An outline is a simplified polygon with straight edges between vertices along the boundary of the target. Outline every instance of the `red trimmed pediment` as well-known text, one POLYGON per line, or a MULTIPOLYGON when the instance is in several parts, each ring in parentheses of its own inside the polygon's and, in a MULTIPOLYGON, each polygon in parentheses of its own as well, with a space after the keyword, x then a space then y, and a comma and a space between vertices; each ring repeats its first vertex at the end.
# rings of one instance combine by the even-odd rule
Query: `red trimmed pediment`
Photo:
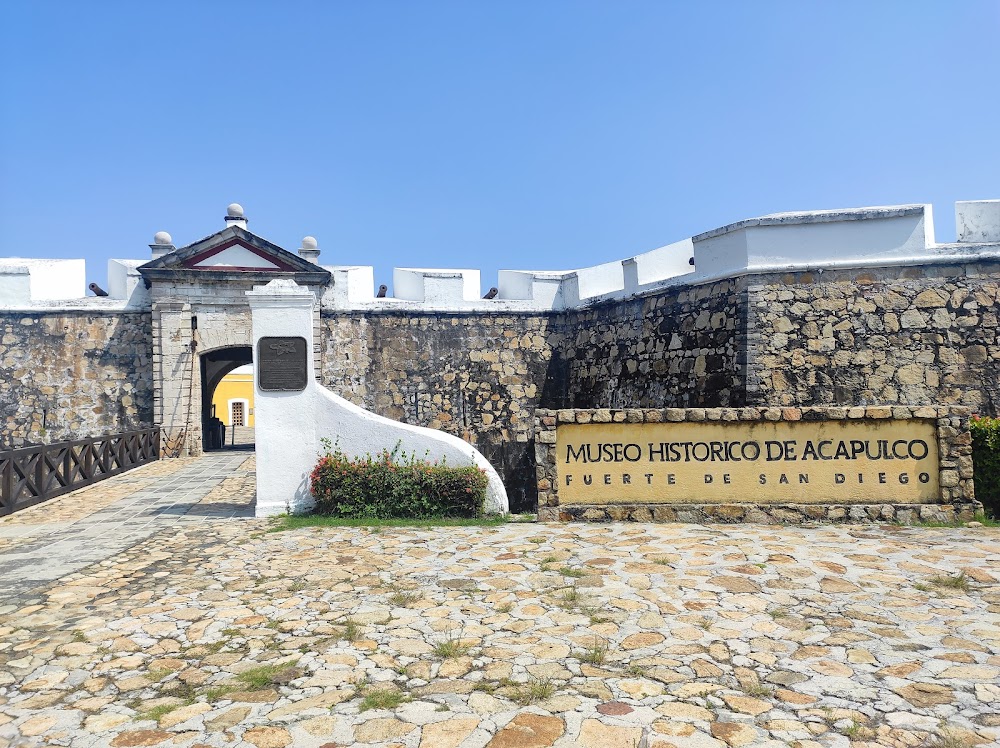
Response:
POLYGON ((190 270, 273 272, 300 270, 286 262, 275 254, 271 253, 235 238, 226 242, 183 259, 181 265, 190 270))

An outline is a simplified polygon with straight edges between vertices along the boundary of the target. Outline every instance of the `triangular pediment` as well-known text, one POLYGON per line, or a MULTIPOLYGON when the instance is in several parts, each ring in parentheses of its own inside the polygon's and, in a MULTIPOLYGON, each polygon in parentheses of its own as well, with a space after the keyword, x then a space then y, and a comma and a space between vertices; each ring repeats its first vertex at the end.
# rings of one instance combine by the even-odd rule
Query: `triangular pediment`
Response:
MULTIPOLYGON (((147 281, 157 278, 173 277, 178 274, 199 273, 275 273, 283 275, 302 274, 329 276, 328 271, 238 226, 231 226, 219 232, 142 265, 138 269, 147 281)), ((316 276, 315 280, 325 281, 316 276)))
POLYGON ((234 240, 231 244, 193 256, 184 262, 184 266, 192 269, 213 270, 289 270, 286 265, 276 258, 270 257, 264 252, 234 240))

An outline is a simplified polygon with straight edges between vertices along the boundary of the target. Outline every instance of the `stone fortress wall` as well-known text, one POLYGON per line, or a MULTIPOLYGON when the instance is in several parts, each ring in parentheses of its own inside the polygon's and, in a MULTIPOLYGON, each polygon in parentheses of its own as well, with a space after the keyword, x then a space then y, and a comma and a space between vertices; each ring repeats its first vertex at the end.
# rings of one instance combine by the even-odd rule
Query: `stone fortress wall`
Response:
MULTIPOLYGON (((333 278, 320 297, 319 329, 321 382, 353 402, 404 422, 441 428, 475 443, 504 476, 515 511, 535 506, 534 417, 536 409, 851 405, 968 405, 982 414, 996 413, 1000 389, 997 311, 1000 304, 1000 201, 957 204, 958 242, 936 244, 929 205, 772 215, 740 222, 619 262, 569 272, 501 272, 495 297, 482 299, 478 271, 396 269, 392 298, 375 296, 372 267, 328 266, 333 278)), ((146 424, 153 418, 150 298, 134 268, 143 261, 111 261, 108 298, 46 298, 44 279, 54 266, 7 258, 0 263, 0 401, 4 444, 13 445, 146 424), (53 415, 65 428, 40 434, 34 408, 53 392, 79 393, 87 408, 70 398, 56 399, 53 415), (86 333, 49 337, 49 330, 88 324, 86 333), (114 393, 132 384, 131 408, 123 411, 114 393), (50 320, 34 329, 22 319, 50 320), (43 366, 25 367, 26 355, 43 366)), ((76 286, 83 287, 83 264, 59 272, 77 274, 76 286)))

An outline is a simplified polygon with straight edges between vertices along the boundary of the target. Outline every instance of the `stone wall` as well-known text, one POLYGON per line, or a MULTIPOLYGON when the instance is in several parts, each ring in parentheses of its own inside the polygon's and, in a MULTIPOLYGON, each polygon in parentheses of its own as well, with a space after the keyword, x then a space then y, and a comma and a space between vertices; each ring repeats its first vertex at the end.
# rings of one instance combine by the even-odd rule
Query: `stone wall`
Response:
POLYGON ((513 512, 532 511, 535 505, 533 434, 534 411, 540 404, 562 400, 565 389, 564 372, 553 352, 561 348, 564 338, 558 318, 539 314, 476 315, 392 313, 324 313, 322 320, 322 383, 344 398, 386 417, 416 425, 442 429, 474 444, 493 464, 504 480, 513 512))
POLYGON ((968 264, 891 268, 853 272, 801 273, 752 279, 750 287, 747 390, 749 403, 783 405, 964 404, 983 414, 997 414, 1000 401, 1000 343, 997 332, 1000 307, 1000 268, 994 263, 990 266, 968 264))
POLYGON ((152 344, 150 313, 36 312, 0 313, 0 449, 104 434, 151 425, 153 379, 151 358, 152 344))
POLYGON ((969 430, 970 409, 962 407, 856 407, 689 408, 643 409, 569 409, 536 411, 535 449, 539 520, 585 521, 750 522, 766 524, 822 521, 833 522, 897 522, 971 520, 976 512, 982 511, 982 504, 974 499, 972 442, 969 430), (939 499, 937 503, 915 504, 858 502, 850 504, 835 503, 707 503, 575 504, 567 506, 560 505, 556 448, 558 424, 719 422, 834 421, 877 421, 886 419, 901 421, 917 419, 935 422, 937 435, 939 499))
POLYGON ((567 342, 560 353, 565 362, 567 390, 563 403, 550 403, 547 407, 575 407, 579 408, 737 406, 745 402, 744 365, 746 318, 746 291, 736 279, 698 286, 673 289, 626 301, 608 302, 561 316, 567 342))

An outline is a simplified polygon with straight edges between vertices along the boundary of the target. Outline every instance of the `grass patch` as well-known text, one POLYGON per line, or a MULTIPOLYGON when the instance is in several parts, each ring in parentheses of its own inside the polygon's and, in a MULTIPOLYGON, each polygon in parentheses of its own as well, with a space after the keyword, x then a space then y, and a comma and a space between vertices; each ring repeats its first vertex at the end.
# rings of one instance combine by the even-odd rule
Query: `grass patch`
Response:
POLYGON ((363 632, 363 627, 352 619, 349 618, 344 622, 341 634, 341 639, 352 642, 359 640, 362 636, 363 632))
POLYGON ((565 577, 576 578, 580 578, 586 575, 586 572, 580 569, 569 567, 563 567, 559 569, 559 573, 565 577))
POLYGON ((135 721, 143 721, 150 720, 159 723, 160 719, 171 712, 187 704, 167 704, 160 705, 149 710, 136 715, 135 721))
POLYGON ((237 675, 235 679, 246 685, 249 690, 260 690, 273 683, 276 676, 294 666, 288 663, 281 664, 263 665, 251 668, 237 675))
POLYGON ((557 597, 557 605, 562 608, 567 610, 571 610, 581 605, 584 599, 583 595, 579 591, 574 585, 565 590, 561 595, 557 597))
POLYGON ((422 593, 415 591, 396 589, 388 599, 391 604, 395 607, 407 607, 422 598, 422 593))
POLYGON ((741 685, 742 690, 749 696, 757 698, 768 698, 773 695, 773 691, 770 687, 757 683, 748 683, 741 685))
POLYGON ((72 633, 71 641, 75 643, 85 643, 88 641, 83 631, 79 629, 75 629, 72 633))
POLYGON ((497 607, 496 610, 499 613, 509 613, 513 608, 513 604, 510 602, 505 602, 497 607))
MULTIPOLYGON (((966 521, 956 519, 951 521, 923 520, 917 520, 906 524, 903 526, 926 528, 956 528, 965 527, 966 521)), ((983 513, 978 513, 974 515, 973 520, 980 523, 985 527, 1000 527, 1000 520, 989 514, 983 513)))
POLYGON ((224 698, 225 696, 239 689, 234 686, 221 685, 208 688, 204 691, 204 695, 208 703, 214 703, 224 698))
POLYGON ((359 706, 359 711, 363 712, 368 710, 379 709, 394 709, 403 703, 410 701, 409 696, 395 689, 371 689, 366 692, 359 706))
POLYGON ((929 580, 930 584, 940 587, 951 589, 955 589, 967 592, 971 589, 971 585, 969 579, 964 572, 960 572, 957 576, 944 575, 940 575, 933 577, 929 580))
POLYGON ((512 694, 512 699, 517 703, 524 706, 544 700, 552 696, 555 692, 555 687, 550 680, 533 680, 521 685, 517 686, 512 694))
POLYGON ((462 644, 460 637, 450 637, 436 644, 433 649, 433 654, 438 657, 444 659, 455 658, 463 656, 469 652, 471 648, 462 644))
POLYGON ((146 676, 149 679, 154 682, 158 682, 171 675, 174 671, 164 668, 155 668, 147 671, 146 676))
POLYGON ((604 664, 607 657, 608 649, 606 644, 595 639, 594 644, 578 657, 581 662, 596 666, 604 664))
POLYGON ((440 518, 418 519, 376 519, 372 518, 352 519, 320 515, 279 515, 266 532, 272 533, 311 527, 355 527, 376 528, 399 527, 461 527, 472 526, 491 527, 505 524, 509 521, 506 515, 493 515, 480 518, 440 518))

